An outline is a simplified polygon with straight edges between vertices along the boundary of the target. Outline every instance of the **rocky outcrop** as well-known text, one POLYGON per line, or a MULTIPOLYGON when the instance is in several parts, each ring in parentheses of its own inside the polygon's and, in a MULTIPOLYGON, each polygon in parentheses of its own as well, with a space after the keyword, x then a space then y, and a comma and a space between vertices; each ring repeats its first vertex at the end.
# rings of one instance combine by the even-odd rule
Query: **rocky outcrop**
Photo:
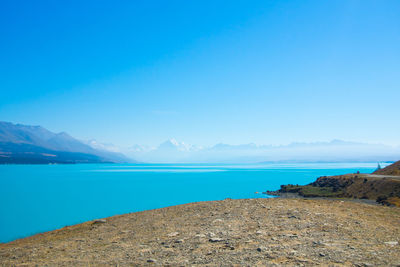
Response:
POLYGON ((328 197, 351 198, 375 200, 379 203, 386 205, 393 205, 400 206, 400 176, 388 175, 386 173, 394 174, 399 162, 398 162, 372 174, 350 174, 334 176, 326 176, 320 177, 314 182, 307 185, 282 185, 280 189, 274 192, 268 191, 265 193, 273 195, 280 195, 288 193, 294 193, 304 197, 328 197), (380 175, 376 173, 385 173, 385 175, 380 175))
POLYGON ((299 185, 282 185, 280 190, 274 192, 268 191, 265 193, 272 195, 281 195, 287 193, 295 193, 303 197, 326 197, 349 198, 365 199, 374 200, 382 204, 400 206, 400 179, 385 177, 374 177, 376 176, 349 174, 351 175, 345 175, 326 177, 321 177, 311 184, 303 186, 299 185))

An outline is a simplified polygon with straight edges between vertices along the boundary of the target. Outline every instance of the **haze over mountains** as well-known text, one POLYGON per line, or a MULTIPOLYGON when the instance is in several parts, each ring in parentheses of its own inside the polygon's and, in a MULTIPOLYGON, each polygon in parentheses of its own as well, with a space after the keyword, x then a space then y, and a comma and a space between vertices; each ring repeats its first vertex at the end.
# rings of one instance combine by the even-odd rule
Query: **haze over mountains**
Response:
POLYGON ((80 141, 65 133, 54 133, 40 126, 31 126, 4 122, 0 122, 0 163, 86 163, 109 162, 121 163, 125 162, 172 163, 248 163, 271 162, 364 162, 395 161, 400 158, 400 147, 389 146, 380 144, 371 144, 334 140, 330 142, 300 143, 292 143, 288 145, 275 146, 271 145, 259 145, 254 143, 235 145, 221 143, 208 147, 192 145, 172 139, 167 140, 156 147, 143 146, 138 144, 125 148, 99 142, 94 139, 87 141, 80 141))
POLYGON ((183 163, 247 163, 270 162, 364 162, 387 161, 396 161, 400 156, 400 147, 396 147, 379 144, 371 144, 334 140, 330 142, 300 143, 292 143, 288 145, 272 146, 274 145, 259 145, 254 143, 235 145, 220 143, 210 147, 201 147, 180 142, 174 139, 171 139, 164 142, 157 147, 147 147, 136 145, 126 149, 121 148, 118 150, 130 157, 143 162, 166 163, 182 162, 183 163))

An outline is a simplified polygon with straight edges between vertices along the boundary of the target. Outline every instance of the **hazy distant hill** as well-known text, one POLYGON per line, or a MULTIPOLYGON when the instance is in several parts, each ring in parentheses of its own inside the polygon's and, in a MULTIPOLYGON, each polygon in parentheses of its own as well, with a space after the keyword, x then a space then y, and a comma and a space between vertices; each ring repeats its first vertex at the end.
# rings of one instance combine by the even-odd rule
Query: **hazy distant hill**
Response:
POLYGON ((108 151, 95 149, 88 145, 83 143, 64 132, 60 133, 54 133, 40 126, 32 126, 17 124, 6 122, 0 122, 0 163, 84 163, 107 162, 130 162, 130 160, 122 154, 108 151))

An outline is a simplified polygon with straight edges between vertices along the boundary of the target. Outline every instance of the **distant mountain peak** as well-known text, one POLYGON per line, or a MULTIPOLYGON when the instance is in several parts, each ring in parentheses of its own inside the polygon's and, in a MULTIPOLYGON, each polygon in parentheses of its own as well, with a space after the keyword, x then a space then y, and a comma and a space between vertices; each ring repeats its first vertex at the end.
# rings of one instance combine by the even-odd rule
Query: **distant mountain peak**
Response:
POLYGON ((338 162, 361 161, 392 160, 400 157, 400 147, 393 147, 377 144, 359 143, 335 139, 331 141, 306 143, 304 142, 293 143, 286 145, 259 145, 253 142, 242 144, 232 145, 222 142, 210 147, 200 147, 187 144, 172 138, 165 141, 155 148, 147 149, 143 149, 139 146, 132 147, 127 153, 142 161, 149 162, 219 162, 243 162, 247 163, 266 162, 338 162))
POLYGON ((184 151, 188 151, 190 150, 192 146, 184 143, 185 142, 178 142, 175 138, 171 138, 160 144, 157 149, 160 150, 173 150, 184 151))
POLYGON ((168 143, 174 145, 174 146, 178 146, 181 144, 174 138, 170 138, 172 139, 169 139, 163 143, 168 143))

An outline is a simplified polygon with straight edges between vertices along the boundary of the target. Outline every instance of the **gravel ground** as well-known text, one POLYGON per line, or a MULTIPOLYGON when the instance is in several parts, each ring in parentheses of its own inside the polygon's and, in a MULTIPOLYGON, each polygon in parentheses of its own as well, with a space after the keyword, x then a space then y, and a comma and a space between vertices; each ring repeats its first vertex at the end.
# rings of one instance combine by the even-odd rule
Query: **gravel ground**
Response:
POLYGON ((85 223, 37 235, 5 244, 0 244, 0 262, 2 266, 139 266, 147 265, 154 266, 160 265, 181 266, 199 265, 220 266, 309 266, 317 265, 330 266, 400 266, 400 208, 379 206, 338 200, 312 199, 293 199, 276 198, 272 199, 251 199, 202 202, 122 215, 85 223))

